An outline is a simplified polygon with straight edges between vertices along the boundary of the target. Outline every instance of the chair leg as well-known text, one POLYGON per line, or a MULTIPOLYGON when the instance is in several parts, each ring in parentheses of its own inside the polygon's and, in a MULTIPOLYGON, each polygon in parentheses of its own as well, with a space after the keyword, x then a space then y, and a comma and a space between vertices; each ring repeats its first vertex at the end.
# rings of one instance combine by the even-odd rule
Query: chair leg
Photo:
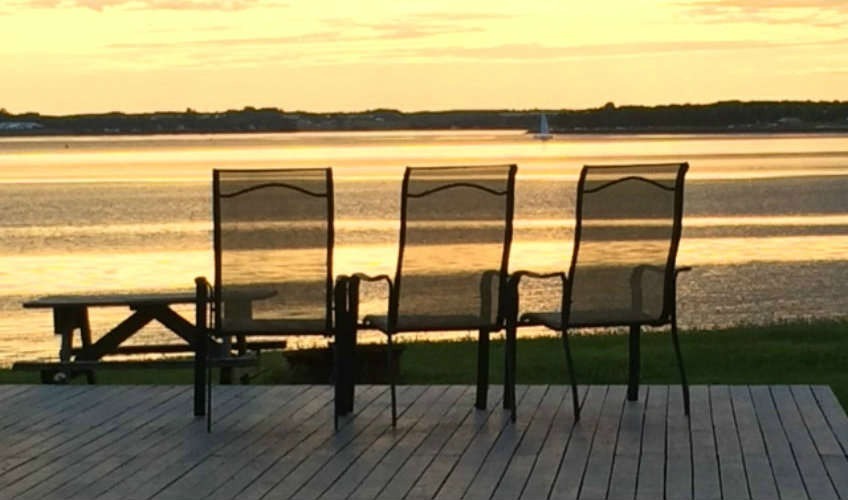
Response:
POLYGON ((207 387, 207 433, 211 433, 212 417, 212 363, 207 360, 207 381, 206 379, 207 387))
POLYGON ((489 366, 489 359, 490 331, 480 329, 478 333, 477 391, 475 405, 476 409, 485 409, 487 405, 489 366))
POLYGON ((567 329, 563 329, 562 333, 563 345, 565 353, 567 368, 571 386, 573 409, 574 407, 574 419, 576 423, 580 418, 580 408, 577 390, 577 385, 573 365, 573 361, 567 334, 567 329))
POLYGON ((506 336, 505 363, 504 386, 504 409, 511 409, 511 421, 516 423, 517 415, 517 407, 515 395, 516 365, 517 354, 516 329, 514 325, 507 326, 506 336))
POLYGON ((638 397, 640 378, 640 325, 630 325, 628 338, 629 348, 629 372, 627 392, 627 399, 630 401, 637 401, 638 397))
POLYGON ((334 396, 334 429, 337 431, 340 417, 351 413, 353 408, 354 382, 355 378, 354 371, 355 362, 354 357, 354 348, 356 331, 347 326, 339 326, 334 337, 333 352, 334 361, 333 366, 334 396))
POLYGON ((676 321, 676 317, 672 317, 671 329, 673 344, 678 363, 681 380, 685 415, 690 416, 689 388, 684 367, 679 343, 677 326, 676 321))
POLYGON ((334 431, 338 431, 339 425, 339 419, 341 400, 341 385, 340 354, 339 337, 338 332, 335 333, 333 345, 333 359, 332 378, 334 385, 334 431))
POLYGON ((391 402, 392 420, 392 426, 396 427, 397 416, 396 403, 396 398, 395 381, 392 355, 393 351, 392 334, 387 334, 387 373, 390 383, 391 402))

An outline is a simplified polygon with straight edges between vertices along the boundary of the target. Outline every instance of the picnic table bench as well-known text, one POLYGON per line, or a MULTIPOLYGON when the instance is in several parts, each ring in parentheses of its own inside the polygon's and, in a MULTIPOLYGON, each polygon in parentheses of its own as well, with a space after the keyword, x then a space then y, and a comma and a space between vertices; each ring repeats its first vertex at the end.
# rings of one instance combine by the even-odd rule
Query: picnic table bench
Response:
MULTIPOLYGON (((190 292, 166 292, 162 293, 142 293, 59 295, 45 296, 23 303, 23 308, 40 309, 52 309, 54 333, 60 337, 59 361, 22 361, 14 363, 13 369, 40 371, 42 383, 53 383, 82 374, 86 376, 89 383, 95 383, 94 370, 100 368, 132 368, 193 367, 193 361, 189 359, 177 360, 159 359, 126 360, 104 361, 106 355, 125 355, 183 353, 195 352, 196 326, 171 308, 178 304, 194 304, 196 300, 195 294, 190 292), (93 337, 89 317, 89 310, 94 307, 126 307, 132 312, 113 328, 98 338, 93 337), (179 343, 133 345, 122 344, 148 324, 155 321, 161 324, 181 339, 179 343), (75 331, 79 331, 80 346, 74 347, 75 331)), ((232 309, 250 314, 252 300, 268 297, 268 292, 259 290, 252 293, 240 293, 229 297, 225 300, 232 309)), ((247 348, 253 350, 285 347, 285 340, 247 342, 247 348)), ((210 352, 222 356, 230 349, 231 345, 206 338, 210 352)))

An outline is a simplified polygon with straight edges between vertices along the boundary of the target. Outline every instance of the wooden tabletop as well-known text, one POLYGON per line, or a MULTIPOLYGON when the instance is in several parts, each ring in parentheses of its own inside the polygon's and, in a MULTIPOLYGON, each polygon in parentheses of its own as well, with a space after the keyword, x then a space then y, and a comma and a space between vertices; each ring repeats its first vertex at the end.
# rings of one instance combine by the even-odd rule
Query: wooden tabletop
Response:
POLYGON ((121 306, 144 305, 163 305, 185 303, 194 303, 196 299, 195 292, 167 292, 165 293, 134 293, 100 294, 49 295, 37 298, 23 303, 23 308, 48 308, 78 306, 121 306))
MULTIPOLYGON (((23 303, 23 308, 89 307, 120 306, 142 306, 178 304, 188 304, 196 302, 196 296, 194 292, 160 292, 158 293, 131 293, 97 294, 50 295, 37 298, 23 303)), ((277 293, 270 287, 252 287, 243 289, 229 290, 224 294, 224 301, 249 301, 265 299, 273 296, 277 293)))

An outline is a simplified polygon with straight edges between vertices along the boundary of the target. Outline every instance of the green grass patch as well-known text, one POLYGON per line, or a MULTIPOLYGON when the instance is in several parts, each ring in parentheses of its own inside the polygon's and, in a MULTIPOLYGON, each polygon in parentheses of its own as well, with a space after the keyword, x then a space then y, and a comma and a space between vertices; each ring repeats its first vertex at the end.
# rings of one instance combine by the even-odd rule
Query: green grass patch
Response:
MULTIPOLYGON (((739 327, 721 330, 681 332, 680 342, 690 384, 821 384, 831 386, 844 408, 848 408, 848 321, 816 321, 791 323, 760 327, 739 327)), ((476 343, 472 340, 442 342, 424 341, 408 342, 401 358, 400 384, 473 384, 476 371, 476 343)), ((570 335, 578 383, 583 384, 625 384, 627 377, 628 354, 626 332, 616 333, 570 335)), ((518 339, 518 384, 566 384, 567 380, 561 339, 556 337, 518 339)), ((641 341, 642 384, 678 384, 679 378, 670 335, 667 330, 643 332, 641 341)), ((97 374, 99 384, 192 384, 192 370, 104 370, 97 374)), ((251 383, 321 383, 326 381, 309 380, 288 366, 280 352, 264 352, 259 373, 251 383)), ((502 380, 504 345, 503 340, 493 340, 491 347, 491 384, 498 384, 502 380)), ((39 383, 38 374, 0 369, 0 383, 39 383)), ((84 378, 78 378, 73 383, 85 383, 84 378)))

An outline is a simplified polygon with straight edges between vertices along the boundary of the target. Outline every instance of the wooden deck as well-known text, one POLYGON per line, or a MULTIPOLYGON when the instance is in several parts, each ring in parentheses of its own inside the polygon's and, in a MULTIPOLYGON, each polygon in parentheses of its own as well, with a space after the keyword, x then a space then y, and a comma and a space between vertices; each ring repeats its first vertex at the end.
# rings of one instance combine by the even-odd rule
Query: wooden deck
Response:
POLYGON ((192 396, 189 386, 36 386, 0 385, 0 498, 123 499, 432 498, 540 499, 545 498, 626 499, 848 499, 848 418, 827 386, 692 386, 692 419, 684 418, 679 387, 643 386, 639 402, 626 403, 624 386, 581 387, 584 412, 580 424, 573 425, 568 389, 561 386, 519 386, 519 417, 514 426, 501 406, 498 389, 491 390, 489 411, 473 410, 472 386, 399 386, 399 428, 391 429, 386 386, 358 387, 356 413, 334 434, 332 423, 332 389, 324 386, 216 386, 213 434, 206 434, 204 421, 191 416, 192 396))

